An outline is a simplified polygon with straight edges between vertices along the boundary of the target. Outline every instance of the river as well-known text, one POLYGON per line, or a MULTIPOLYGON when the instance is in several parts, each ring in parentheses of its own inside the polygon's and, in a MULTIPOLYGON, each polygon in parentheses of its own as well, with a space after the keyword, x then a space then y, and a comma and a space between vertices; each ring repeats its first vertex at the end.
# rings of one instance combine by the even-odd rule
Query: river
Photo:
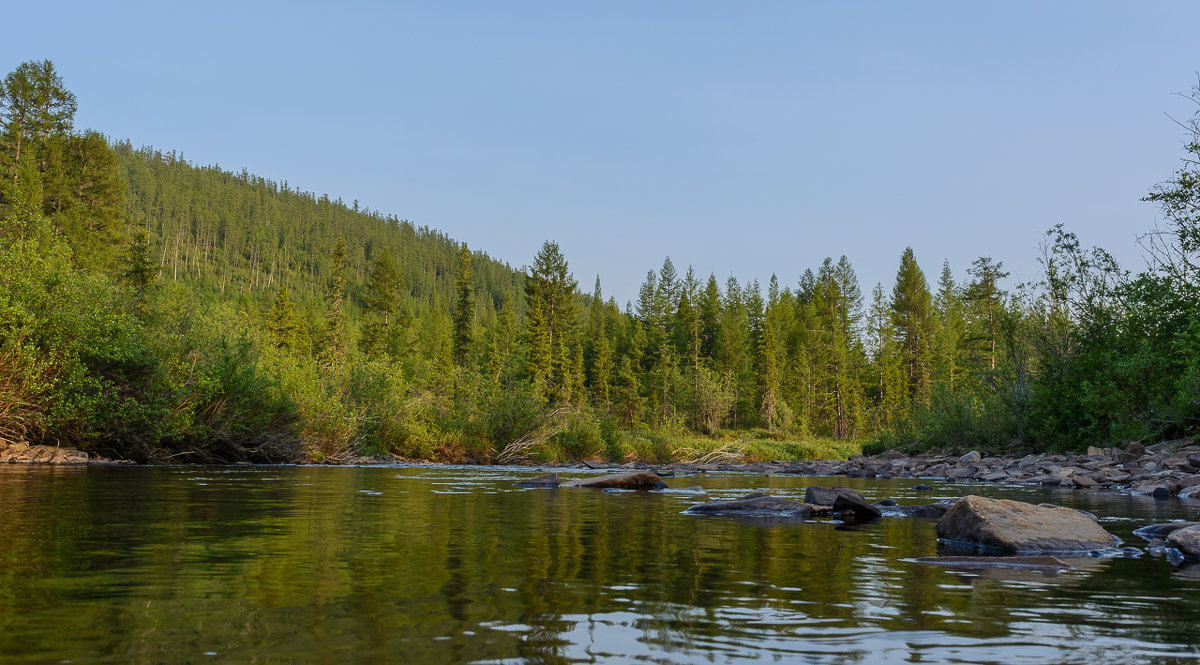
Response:
POLYGON ((1066 505, 1093 511, 1125 544, 1145 548, 1132 529, 1155 522, 1197 518, 1200 503, 1099 492, 930 481, 934 491, 911 490, 918 481, 717 474, 667 478, 673 489, 645 492, 521 488, 513 483, 538 474, 532 469, 419 467, 61 467, 0 465, 0 662, 7 663, 763 663, 1196 663, 1200 658, 1200 568, 1179 568, 1154 557, 1067 560, 1074 567, 1058 574, 995 569, 962 570, 915 561, 938 553, 933 520, 895 517, 852 527, 829 521, 773 521, 702 517, 682 513, 693 502, 736 497, 759 488, 800 501, 808 484, 849 485, 873 500, 891 497, 906 505, 975 494, 1066 505), (673 488, 696 485, 703 494, 673 488))

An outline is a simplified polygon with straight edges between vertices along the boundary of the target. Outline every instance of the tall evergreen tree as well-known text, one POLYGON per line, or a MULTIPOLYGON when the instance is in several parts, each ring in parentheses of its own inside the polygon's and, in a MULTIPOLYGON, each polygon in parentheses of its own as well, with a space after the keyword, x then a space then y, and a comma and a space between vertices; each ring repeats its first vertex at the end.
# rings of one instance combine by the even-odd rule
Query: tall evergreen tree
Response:
POLYGON ((892 320, 902 353, 904 370, 907 377, 909 397, 916 402, 927 402, 930 396, 931 380, 930 353, 931 339, 931 297, 925 277, 917 263, 912 248, 908 247, 903 252, 892 296, 892 320))
POLYGON ((39 170, 45 171, 40 153, 51 136, 68 134, 72 128, 77 105, 75 95, 67 89, 50 60, 23 62, 0 82, 0 137, 3 141, 3 156, 8 178, 15 188, 19 179, 19 166, 24 158, 32 157, 38 161, 39 170))
POLYGON ((931 346, 932 356, 932 378, 935 383, 943 385, 952 393, 960 386, 961 380, 960 353, 965 331, 964 326, 962 293, 955 281, 948 261, 944 261, 937 293, 933 296, 934 328, 934 339, 931 346))
POLYGON ((998 323, 1006 293, 998 287, 998 281, 1008 277, 1009 273, 1003 270, 1003 262, 995 262, 989 257, 982 257, 975 260, 967 271, 974 279, 966 289, 965 300, 970 304, 971 318, 971 328, 970 339, 990 371, 996 369, 998 323))
POLYGON ((132 234, 125 263, 125 268, 122 274, 123 281, 136 291, 139 309, 147 289, 157 277, 160 270, 150 254, 151 248, 149 234, 145 228, 138 227, 132 234))
POLYGON ((596 339, 594 351, 594 361, 592 366, 591 383, 593 393, 598 404, 602 406, 605 414, 611 407, 611 385, 614 369, 613 348, 602 327, 596 339))
POLYGON ((460 251, 458 273, 456 281, 456 305, 454 315, 454 355, 455 361, 460 367, 465 365, 470 348, 474 338, 475 314, 475 306, 473 280, 471 272, 471 257, 468 247, 464 242, 460 251))
POLYGON ((877 430, 888 430, 901 415, 907 400, 908 389, 902 365, 901 351, 896 342, 891 306, 885 298, 882 284, 877 284, 872 293, 872 303, 868 314, 874 375, 873 387, 875 408, 875 426, 877 430))
POLYGON ((278 348, 295 348, 298 326, 294 309, 294 305, 290 297, 287 285, 283 283, 280 287, 272 308, 267 317, 267 326, 278 348))
POLYGON ((376 352, 386 352, 394 358, 399 356, 401 351, 399 338, 406 324, 403 307, 405 286, 403 277, 389 248, 385 247, 372 263, 363 295, 363 301, 370 319, 363 340, 368 350, 376 352))
POLYGON ((570 360, 561 356, 573 341, 577 284, 569 271, 567 262, 556 243, 547 240, 536 257, 526 281, 527 310, 526 331, 530 345, 529 375, 537 382, 544 381, 543 396, 551 400, 564 394, 563 373, 553 371, 565 364, 570 365, 570 360))
POLYGON ((334 249, 331 254, 331 262, 330 275, 327 282, 325 322, 326 326, 324 345, 322 349, 322 359, 328 363, 337 364, 345 357, 347 338, 345 300, 347 260, 346 249, 343 238, 339 235, 334 249))

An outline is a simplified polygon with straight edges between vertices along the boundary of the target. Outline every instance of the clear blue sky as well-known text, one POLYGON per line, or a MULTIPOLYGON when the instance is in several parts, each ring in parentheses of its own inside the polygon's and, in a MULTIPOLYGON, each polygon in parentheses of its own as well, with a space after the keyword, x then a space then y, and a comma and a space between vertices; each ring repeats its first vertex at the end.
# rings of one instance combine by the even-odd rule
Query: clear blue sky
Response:
POLYGON ((1200 2, 665 2, 311 3, 23 3, 6 9, 0 68, 8 72, 23 60, 50 58, 79 99, 78 126, 183 154, 195 162, 252 172, 437 228, 517 267, 529 262, 546 238, 558 241, 584 291, 600 273, 606 292, 624 303, 668 254, 679 269, 765 281, 775 272, 786 286, 827 256, 849 255, 867 294, 877 280, 890 290, 901 251, 910 244, 932 285, 947 258, 960 279, 973 257, 990 254, 1025 279, 1036 277, 1041 233, 1059 221, 1137 269, 1142 263, 1133 239, 1155 222, 1157 210, 1138 199, 1177 168, 1182 132, 1164 114, 1185 118, 1194 110, 1175 94, 1193 86, 1200 66, 1200 2))

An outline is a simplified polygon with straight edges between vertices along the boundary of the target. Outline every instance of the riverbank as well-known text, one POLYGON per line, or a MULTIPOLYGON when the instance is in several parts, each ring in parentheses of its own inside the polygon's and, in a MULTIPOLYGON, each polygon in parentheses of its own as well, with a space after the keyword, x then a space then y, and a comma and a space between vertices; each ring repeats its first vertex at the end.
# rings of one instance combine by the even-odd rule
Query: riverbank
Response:
POLYGON ((747 464, 711 464, 705 465, 671 464, 657 467, 670 473, 725 472, 743 472, 872 478, 924 478, 951 481, 975 481, 1083 489, 1096 488, 1124 490, 1159 497, 1200 495, 1200 448, 1192 437, 1145 446, 1134 442, 1125 448, 1090 448, 1084 454, 1062 453, 1028 454, 1020 457, 988 456, 976 451, 961 455, 906 455, 895 450, 874 456, 853 456, 846 460, 819 460, 792 462, 763 462, 747 464))
MULTIPOLYGON (((875 456, 854 455, 844 460, 771 461, 746 463, 720 462, 697 463, 679 462, 656 464, 640 462, 619 464, 590 460, 578 464, 526 465, 535 468, 607 470, 648 469, 664 477, 715 472, 740 472, 770 475, 839 476, 866 478, 925 478, 952 481, 975 481, 1085 489, 1094 488, 1122 490, 1159 497, 1200 495, 1200 447, 1192 437, 1145 446, 1135 442, 1124 448, 1089 448, 1085 454, 1063 453, 1028 454, 1023 456, 994 456, 975 451, 962 455, 919 454, 910 456, 894 450, 875 456)), ((0 463, 69 465, 92 464, 128 464, 132 462, 93 457, 76 449, 21 443, 0 444, 0 463)), ((411 460, 388 456, 354 458, 350 463, 369 465, 415 463, 411 460)))

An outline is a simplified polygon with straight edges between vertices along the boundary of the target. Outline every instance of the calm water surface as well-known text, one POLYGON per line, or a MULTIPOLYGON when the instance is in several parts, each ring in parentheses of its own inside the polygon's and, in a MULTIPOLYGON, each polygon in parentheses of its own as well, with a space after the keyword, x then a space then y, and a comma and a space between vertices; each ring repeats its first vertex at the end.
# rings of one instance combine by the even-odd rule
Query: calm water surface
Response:
POLYGON ((1129 545, 1144 546, 1131 530, 1156 521, 1198 518, 1200 503, 977 484, 934 484, 935 492, 913 492, 915 482, 704 474, 667 480, 675 487, 702 485, 705 495, 675 490, 647 493, 527 489, 512 484, 537 473, 520 469, 245 467, 40 468, 0 465, 0 662, 7 663, 993 663, 1193 663, 1200 660, 1200 569, 1176 568, 1157 558, 1071 560, 1076 568, 1054 575, 1008 571, 964 571, 918 563, 913 558, 938 554, 933 520, 894 518, 851 528, 831 522, 748 521, 681 514, 692 503, 763 489, 798 499, 809 484, 856 486, 869 498, 919 503, 971 493, 1087 508, 1129 545))

